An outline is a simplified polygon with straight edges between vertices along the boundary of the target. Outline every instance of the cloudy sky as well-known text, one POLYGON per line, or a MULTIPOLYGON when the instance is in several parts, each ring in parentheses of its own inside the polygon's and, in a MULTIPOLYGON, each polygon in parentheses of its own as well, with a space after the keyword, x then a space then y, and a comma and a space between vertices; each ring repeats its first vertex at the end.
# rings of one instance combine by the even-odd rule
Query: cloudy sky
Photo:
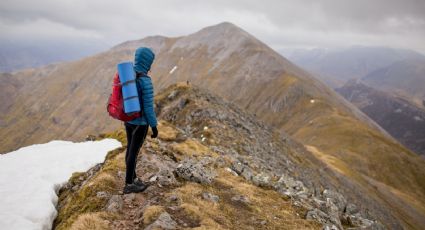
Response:
POLYGON ((0 3, 0 41, 10 41, 34 44, 62 41, 78 44, 93 44, 99 47, 109 47, 127 40, 138 39, 151 35, 179 36, 194 32, 204 27, 226 21, 230 21, 246 30, 275 49, 294 47, 335 47, 355 45, 386 46, 412 49, 425 53, 425 0, 283 0, 267 1, 233 0, 199 1, 170 0, 156 1, 127 0, 3 0, 0 3))

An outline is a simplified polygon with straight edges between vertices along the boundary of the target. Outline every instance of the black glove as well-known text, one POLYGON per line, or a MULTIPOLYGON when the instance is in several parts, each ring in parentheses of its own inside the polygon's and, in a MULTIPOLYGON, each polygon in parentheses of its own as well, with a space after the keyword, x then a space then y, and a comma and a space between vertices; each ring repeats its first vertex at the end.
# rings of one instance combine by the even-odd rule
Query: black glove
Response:
POLYGON ((158 135, 158 131, 157 127, 151 127, 153 134, 152 133, 151 138, 156 138, 158 135))

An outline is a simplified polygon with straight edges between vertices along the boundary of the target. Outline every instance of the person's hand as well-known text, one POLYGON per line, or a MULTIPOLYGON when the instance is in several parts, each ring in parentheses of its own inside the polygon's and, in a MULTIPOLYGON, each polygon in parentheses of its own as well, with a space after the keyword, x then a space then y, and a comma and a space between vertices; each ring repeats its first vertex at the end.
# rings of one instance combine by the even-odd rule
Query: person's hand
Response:
POLYGON ((156 138, 158 135, 158 131, 157 127, 151 127, 153 134, 152 133, 151 138, 156 138))

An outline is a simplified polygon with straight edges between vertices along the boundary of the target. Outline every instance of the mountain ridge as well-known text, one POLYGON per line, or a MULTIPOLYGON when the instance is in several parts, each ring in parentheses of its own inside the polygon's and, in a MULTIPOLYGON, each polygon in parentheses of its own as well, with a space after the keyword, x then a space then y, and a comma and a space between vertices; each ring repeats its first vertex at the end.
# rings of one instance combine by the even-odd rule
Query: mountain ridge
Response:
MULTIPOLYGON (((245 229, 249 226, 271 229, 320 229, 325 226, 342 229, 342 227, 368 227, 372 229, 382 229, 383 225, 373 219, 372 215, 366 211, 374 202, 363 196, 361 190, 329 169, 302 146, 291 138, 264 124, 234 105, 203 89, 184 83, 179 83, 163 89, 156 97, 160 133, 158 140, 148 139, 139 156, 137 172, 145 181, 149 181, 150 187, 144 194, 120 195, 124 165, 118 160, 124 157, 125 148, 118 149, 108 156, 104 166, 98 166, 87 173, 75 175, 61 191, 59 207, 59 215, 55 222, 56 230, 85 223, 79 218, 88 215, 79 211, 73 212, 69 210, 83 210, 91 203, 99 203, 90 209, 89 213, 94 214, 108 211, 102 218, 114 229, 129 228, 150 228, 156 218, 149 219, 149 209, 156 208, 172 216, 172 224, 178 226, 187 224, 191 227, 245 229), (88 188, 90 183, 94 192, 84 193, 88 188), (175 209, 188 215, 176 215, 175 209), (113 205, 122 201, 127 205, 113 205), (242 142, 243 146, 235 145, 234 142, 242 142), (114 212, 115 218, 107 218, 114 212), (113 184, 107 188, 103 184, 113 184), (97 197, 98 193, 107 195, 97 197), (188 210, 197 210, 194 214, 188 210), (286 204, 280 201, 287 200, 286 204)), ((101 136, 116 136, 125 143, 124 129, 111 134, 101 136)), ((392 222, 387 216, 382 222, 392 222)), ((386 214, 386 210, 374 210, 386 214)))
POLYGON ((425 56, 415 51, 403 49, 395 49, 387 47, 350 46, 352 47, 337 49, 321 49, 319 48, 310 50, 296 49, 283 50, 282 53, 287 54, 290 60, 304 68, 314 73, 322 80, 328 84, 331 88, 340 87, 347 82, 346 81, 353 79, 361 79, 372 72, 382 68, 384 68, 398 61, 409 59, 425 59, 425 56))
POLYGON ((402 95, 417 104, 418 107, 425 108, 423 103, 425 100, 425 88, 423 87, 425 84, 425 58, 419 58, 417 59, 413 59, 403 60, 393 63, 390 65, 372 72, 362 78, 362 81, 373 87, 389 92, 391 92, 402 95))

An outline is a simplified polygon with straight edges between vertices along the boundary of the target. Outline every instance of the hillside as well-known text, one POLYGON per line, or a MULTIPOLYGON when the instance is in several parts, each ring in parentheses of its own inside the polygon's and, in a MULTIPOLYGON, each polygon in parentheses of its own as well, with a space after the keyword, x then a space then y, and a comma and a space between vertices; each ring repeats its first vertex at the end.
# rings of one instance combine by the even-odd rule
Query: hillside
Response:
POLYGON ((379 69, 369 74, 361 79, 367 84, 376 88, 405 96, 409 98, 413 98, 413 101, 419 106, 425 109, 425 59, 411 59, 409 60, 405 60, 394 63, 391 65, 384 68, 379 69))
POLYGON ((0 92, 1 103, 0 104, 0 126, 1 128, 4 124, 3 123, 3 119, 2 119, 4 115, 8 114, 9 110, 14 103, 14 100, 17 96, 18 90, 22 87, 23 83, 18 80, 11 75, 12 74, 2 73, 4 74, 0 74, 0 88, 2 89, 0 92))
MULTIPOLYGON (((55 222, 56 229, 83 229, 95 225, 104 229, 171 229, 190 228, 211 229, 322 229, 322 225, 330 228, 367 227, 371 229, 382 229, 383 225, 372 218, 375 213, 386 224, 394 226, 388 211, 379 207, 376 203, 363 195, 363 191, 355 187, 341 175, 330 170, 299 144, 288 137, 277 132, 231 104, 203 90, 182 83, 168 88, 156 97, 161 132, 157 141, 149 138, 139 154, 137 173, 151 183, 150 188, 142 194, 122 195, 124 148, 117 149, 109 154, 105 163, 85 173, 76 173, 61 191, 59 206, 59 215, 55 222)), ((125 143, 124 130, 118 130, 112 135, 120 138, 125 143)))
POLYGON ((404 99, 382 91, 377 90, 371 87, 367 86, 360 82, 353 81, 346 84, 342 87, 335 90, 355 105, 376 122, 394 137, 407 147, 418 154, 425 155, 425 110, 419 108, 415 105, 404 99))
POLYGON ((281 52, 288 58, 296 64, 316 74, 322 80, 332 87, 340 87, 351 79, 360 79, 374 71, 388 66, 396 62, 408 59, 424 58, 424 56, 411 50, 395 49, 384 47, 376 47, 354 46, 353 47, 337 49, 320 49, 320 48, 308 50, 299 49, 285 50, 281 52))
POLYGON ((399 222, 408 227, 414 229, 418 226, 424 226, 425 206, 425 164, 423 160, 400 144, 369 118, 335 92, 243 30, 229 23, 223 23, 183 37, 171 38, 156 36, 124 43, 97 55, 77 61, 48 66, 40 69, 22 71, 12 75, 18 80, 25 80, 25 84, 21 87, 13 105, 4 120, 7 126, 0 131, 0 145, 3 151, 21 146, 58 138, 65 139, 83 139, 87 134, 112 131, 122 125, 106 116, 105 106, 116 64, 123 60, 131 60, 135 49, 142 45, 152 47, 156 54, 152 75, 157 92, 174 83, 187 81, 202 88, 206 88, 250 113, 275 128, 286 132, 293 138, 307 146, 314 154, 331 168, 341 173, 366 191, 368 195, 392 212, 399 222))

